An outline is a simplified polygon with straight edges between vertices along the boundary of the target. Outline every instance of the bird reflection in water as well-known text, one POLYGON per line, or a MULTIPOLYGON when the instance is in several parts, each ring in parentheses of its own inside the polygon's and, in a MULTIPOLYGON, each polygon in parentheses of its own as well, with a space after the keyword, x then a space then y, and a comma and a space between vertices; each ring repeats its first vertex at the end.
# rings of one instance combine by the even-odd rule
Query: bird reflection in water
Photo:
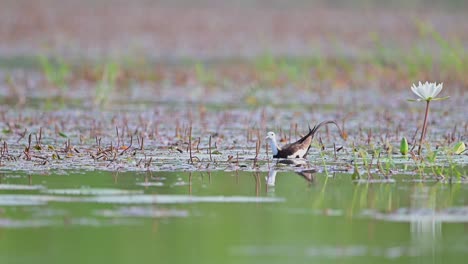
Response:
MULTIPOLYGON (((278 171, 273 168, 267 173, 269 174, 265 177, 267 188, 267 192, 270 193, 274 193, 276 184, 276 176, 278 171)), ((315 173, 318 171, 314 169, 305 169, 301 170, 298 170, 294 172, 299 175, 305 179, 310 186, 315 180, 315 173)))

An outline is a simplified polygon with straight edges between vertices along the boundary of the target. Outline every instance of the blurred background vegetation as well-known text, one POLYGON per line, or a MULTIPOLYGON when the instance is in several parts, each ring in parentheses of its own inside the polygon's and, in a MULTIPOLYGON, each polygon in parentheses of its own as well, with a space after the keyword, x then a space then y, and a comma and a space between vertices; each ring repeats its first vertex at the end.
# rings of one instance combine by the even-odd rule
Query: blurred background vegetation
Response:
POLYGON ((179 89, 185 95, 184 100, 202 100, 207 92, 217 91, 229 98, 229 91, 234 85, 241 96, 233 97, 236 104, 240 100, 249 104, 258 104, 263 88, 276 89, 318 91, 323 87, 346 90, 368 88, 384 91, 407 88, 413 81, 430 79, 443 82, 457 91, 463 92, 468 84, 468 54, 468 2, 459 0, 443 1, 422 0, 416 1, 383 1, 357 0, 349 1, 301 0, 285 1, 249 0, 227 1, 201 0, 190 1, 148 0, 125 1, 117 0, 80 1, 64 0, 0 0, 0 92, 8 102, 24 104, 28 98, 48 97, 53 96, 90 99, 96 105, 107 105, 109 100, 118 100, 123 93, 127 99, 130 93, 137 100, 147 99, 144 90, 150 86, 149 92, 162 91, 164 87, 179 89))

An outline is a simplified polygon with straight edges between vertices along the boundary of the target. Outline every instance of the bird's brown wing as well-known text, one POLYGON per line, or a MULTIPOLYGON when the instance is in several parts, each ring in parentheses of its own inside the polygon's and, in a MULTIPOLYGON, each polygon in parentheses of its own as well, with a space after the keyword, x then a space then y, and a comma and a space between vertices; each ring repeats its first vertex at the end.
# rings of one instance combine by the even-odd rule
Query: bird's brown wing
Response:
POLYGON ((313 137, 319 128, 324 125, 329 124, 335 124, 338 128, 341 135, 341 130, 338 125, 335 121, 324 121, 314 126, 311 130, 309 127, 309 133, 304 136, 294 143, 288 144, 279 149, 278 153, 275 158, 289 158, 287 157, 296 158, 305 158, 307 155, 311 145, 313 137))
MULTIPOLYGON (((301 150, 303 151, 308 148, 307 143, 308 141, 304 141, 301 143, 296 142, 294 143, 288 144, 284 146, 280 149, 278 151, 277 158, 302 158, 304 154, 300 154, 301 150)), ((310 146, 310 142, 309 141, 309 146, 310 146)))

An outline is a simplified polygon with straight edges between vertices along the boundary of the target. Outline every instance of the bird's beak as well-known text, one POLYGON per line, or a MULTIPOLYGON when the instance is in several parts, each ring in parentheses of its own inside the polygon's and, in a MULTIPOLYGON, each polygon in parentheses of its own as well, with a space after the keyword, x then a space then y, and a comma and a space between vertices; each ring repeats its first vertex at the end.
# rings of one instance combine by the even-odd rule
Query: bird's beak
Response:
POLYGON ((266 135, 265 140, 269 139, 269 136, 267 136, 266 135))

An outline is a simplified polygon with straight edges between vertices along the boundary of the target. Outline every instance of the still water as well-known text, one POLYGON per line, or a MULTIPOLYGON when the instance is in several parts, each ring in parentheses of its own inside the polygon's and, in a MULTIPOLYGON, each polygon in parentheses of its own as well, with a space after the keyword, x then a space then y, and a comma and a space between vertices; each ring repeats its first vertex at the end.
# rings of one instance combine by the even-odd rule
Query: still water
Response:
POLYGON ((0 177, 0 263, 282 263, 464 263, 468 250, 468 186, 464 184, 452 184, 420 181, 409 175, 396 175, 391 180, 354 182, 349 174, 326 175, 322 173, 297 173, 293 171, 263 172, 160 172, 146 173, 72 172, 57 171, 38 174, 3 172, 0 177))

